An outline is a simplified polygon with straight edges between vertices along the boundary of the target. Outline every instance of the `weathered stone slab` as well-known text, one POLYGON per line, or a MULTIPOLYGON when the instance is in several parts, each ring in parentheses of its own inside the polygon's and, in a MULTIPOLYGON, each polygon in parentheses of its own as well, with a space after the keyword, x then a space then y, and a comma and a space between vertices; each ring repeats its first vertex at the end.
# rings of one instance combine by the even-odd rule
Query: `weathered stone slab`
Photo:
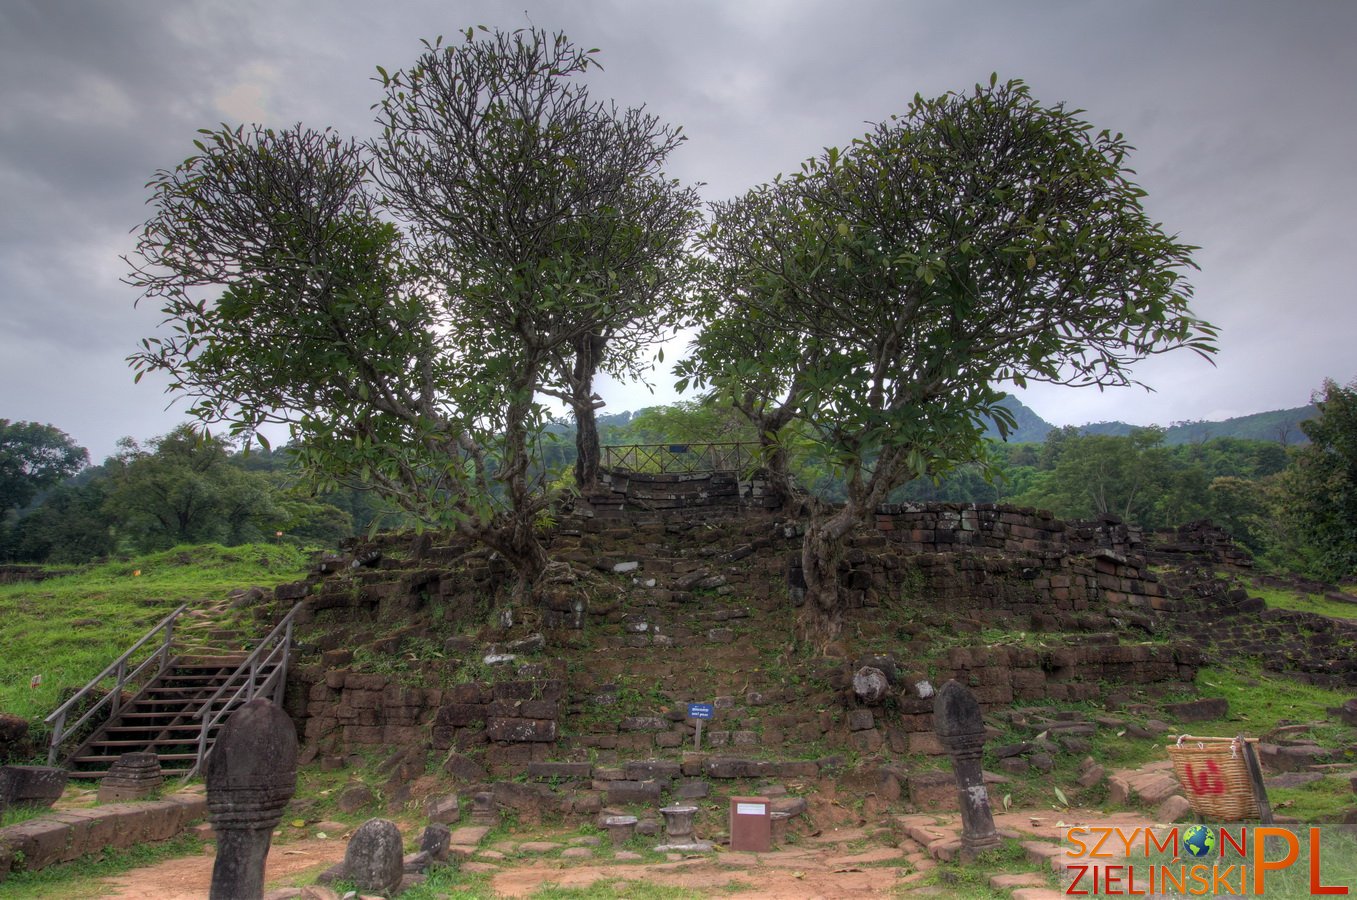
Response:
POLYGON ((680 799, 701 799, 709 796, 711 789, 710 783, 700 779, 685 779, 678 786, 675 792, 680 799))
POLYGON ((451 832, 449 842, 451 846, 472 847, 477 846, 485 836, 491 830, 491 826, 481 826, 473 825, 459 828, 451 832))
POLYGON ((667 731, 670 726, 666 718, 657 716, 632 716, 623 718, 619 723, 619 730, 625 732, 667 731))
POLYGON ((426 798, 425 803, 426 816, 431 823, 443 825, 457 822, 461 814, 459 799, 455 794, 440 796, 433 796, 426 798))
POLYGON ((662 791, 662 785, 656 781, 645 781, 619 780, 607 782, 607 803, 612 804, 652 804, 659 801, 662 791))
POLYGON ((36 871, 61 862, 64 856, 69 828, 63 823, 43 818, 20 823, 5 829, 5 842, 23 869, 36 871))
POLYGON ((677 777, 681 774, 681 767, 679 762, 670 760, 647 760, 627 762, 624 768, 626 779, 641 781, 655 779, 669 779, 677 777))
POLYGON ((486 735, 488 740, 519 743, 546 743, 555 741, 557 736, 557 724, 554 720, 517 718, 492 718, 487 720, 486 735))
POLYGON ((64 769, 42 766, 6 765, 0 767, 0 810, 12 805, 18 806, 49 807, 62 795, 67 783, 67 774, 64 769))
POLYGON ((753 777, 758 777, 765 774, 772 768, 773 764, 748 759, 732 757, 714 757, 706 760, 703 765, 703 771, 708 777, 722 779, 753 777))
POLYGON ((344 871, 347 878, 355 883, 360 891, 375 891, 381 893, 393 893, 399 888, 404 874, 403 848, 400 832, 393 822, 383 819, 373 819, 366 822, 356 830, 346 849, 344 860, 344 871))
POLYGON ((580 780, 593 778, 594 765, 587 762, 547 762, 530 762, 528 768, 529 777, 549 779, 580 780))
POLYGON ((1204 698, 1196 700, 1170 704, 1166 704, 1162 710, 1182 722, 1187 723, 1210 721, 1224 718, 1228 713, 1228 701, 1224 698, 1204 698))

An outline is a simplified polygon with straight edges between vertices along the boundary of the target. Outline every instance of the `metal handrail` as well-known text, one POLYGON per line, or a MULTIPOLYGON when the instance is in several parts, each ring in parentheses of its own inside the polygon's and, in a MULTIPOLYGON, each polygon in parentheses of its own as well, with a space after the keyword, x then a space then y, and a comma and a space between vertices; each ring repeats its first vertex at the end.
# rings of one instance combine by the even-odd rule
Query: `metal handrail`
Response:
POLYGON ((612 445, 603 445, 603 467, 613 469, 623 469, 635 472, 667 474, 730 471, 740 473, 755 467, 760 456, 760 447, 756 442, 714 442, 612 445))
POLYGON ((169 652, 172 641, 175 621, 187 608, 187 604, 182 604, 153 627, 126 651, 74 695, 43 720, 53 728, 48 757, 48 766, 55 765, 61 741, 71 733, 75 732, 97 712, 106 705, 110 705, 110 716, 116 715, 120 706, 123 686, 139 676, 152 661, 159 661, 156 677, 167 667, 170 661, 169 652), (102 680, 115 672, 117 677, 113 688, 71 725, 66 727, 66 716, 75 705, 93 691, 102 680), (166 633, 159 647, 129 673, 126 666, 130 657, 162 629, 166 633))
POLYGON ((227 679, 197 710, 193 717, 201 721, 195 764, 187 777, 192 777, 199 772, 212 752, 207 739, 212 730, 243 701, 247 702, 272 690, 274 703, 281 703, 281 696, 286 680, 293 629, 293 620, 302 604, 297 603, 227 679), (214 708, 233 685, 234 690, 213 714, 214 708), (260 680, 259 671, 271 664, 275 667, 260 680))

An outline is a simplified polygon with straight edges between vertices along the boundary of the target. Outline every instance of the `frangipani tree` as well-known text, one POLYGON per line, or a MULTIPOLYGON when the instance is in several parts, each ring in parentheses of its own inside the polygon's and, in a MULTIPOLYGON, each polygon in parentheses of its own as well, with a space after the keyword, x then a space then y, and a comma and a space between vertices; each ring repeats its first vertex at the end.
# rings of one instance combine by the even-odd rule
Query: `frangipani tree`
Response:
POLYGON ((562 36, 531 30, 473 36, 455 50, 434 41, 410 69, 382 75, 387 94, 379 107, 382 136, 374 145, 378 178, 392 211, 408 225, 419 264, 458 309, 468 344, 505 361, 495 374, 504 379, 510 406, 505 482, 517 504, 523 489, 516 474, 527 467, 521 426, 537 391, 555 396, 570 404, 578 423, 577 483, 584 489, 596 479, 599 452, 592 381, 599 370, 621 375, 637 373, 645 349, 681 320, 686 292, 687 242, 697 219, 697 191, 662 176, 662 163, 683 140, 681 132, 638 108, 624 110, 595 99, 572 77, 598 65, 593 56, 562 36))
POLYGON ((129 281, 162 304, 170 332, 146 341, 131 361, 138 372, 167 371, 171 390, 191 396, 195 416, 249 433, 278 420, 291 425, 303 465, 318 482, 363 480, 431 525, 457 528, 499 551, 517 571, 516 595, 525 599, 548 563, 535 526, 551 499, 530 451, 545 422, 540 393, 564 395, 593 422, 592 377, 595 372, 637 367, 646 334, 662 329, 672 315, 667 302, 684 294, 684 249, 697 207, 694 191, 664 178, 660 166, 682 135, 642 111, 593 100, 576 77, 597 63, 563 36, 530 29, 506 33, 469 30, 455 47, 432 41, 409 70, 379 71, 385 94, 376 107, 382 136, 368 146, 301 126, 281 132, 259 126, 204 132, 197 154, 151 180, 153 215, 142 229, 129 281), (628 336, 619 355, 608 355, 618 335, 628 336))
POLYGON ((1004 381, 1022 386, 1029 380, 1102 387, 1132 384, 1131 365, 1151 355, 1185 347, 1209 357, 1215 330, 1189 311, 1191 250, 1148 218, 1127 164, 1130 147, 1122 136, 1096 131, 1074 111, 1038 103, 1023 83, 992 80, 970 92, 915 99, 905 114, 878 125, 842 152, 831 149, 803 164, 801 171, 714 207, 714 221, 700 241, 714 268, 705 327, 679 372, 688 383, 710 390, 745 412, 773 444, 795 419, 845 477, 848 497, 842 508, 814 510, 801 551, 807 590, 808 633, 832 637, 842 625, 838 570, 846 537, 897 485, 981 457, 982 436, 988 423, 1012 424, 1001 404, 1004 381))

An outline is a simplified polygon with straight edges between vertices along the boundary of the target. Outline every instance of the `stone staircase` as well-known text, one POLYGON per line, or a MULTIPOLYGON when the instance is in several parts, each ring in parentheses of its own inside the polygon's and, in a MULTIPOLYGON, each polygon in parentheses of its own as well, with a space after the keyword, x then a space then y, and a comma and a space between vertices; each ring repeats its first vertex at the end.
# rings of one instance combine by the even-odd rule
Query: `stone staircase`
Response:
MULTIPOLYGON (((156 753, 164 775, 171 776, 190 774, 197 760, 204 723, 195 716, 246 658, 244 654, 216 656, 177 657, 166 669, 88 738, 69 758, 70 777, 78 779, 101 779, 121 754, 131 752, 156 753)), ((218 722, 206 734, 206 747, 210 749, 222 725, 218 722)), ((267 667, 262 674, 266 675, 273 670, 267 667)))
POLYGON ((79 693, 99 698, 94 707, 104 706, 103 721, 92 728, 71 753, 61 753, 72 779, 102 779, 123 753, 155 753, 165 776, 189 776, 195 773, 211 749, 228 715, 250 696, 266 691, 282 696, 272 681, 284 676, 291 635, 291 614, 260 642, 232 624, 233 607, 243 598, 252 603, 265 595, 261 588, 233 591, 225 599, 179 610, 152 632, 164 628, 164 642, 137 666, 135 657, 119 664, 117 682, 94 691, 98 678, 79 693), (148 673, 124 682, 123 670, 144 669, 157 658, 164 661, 148 673))

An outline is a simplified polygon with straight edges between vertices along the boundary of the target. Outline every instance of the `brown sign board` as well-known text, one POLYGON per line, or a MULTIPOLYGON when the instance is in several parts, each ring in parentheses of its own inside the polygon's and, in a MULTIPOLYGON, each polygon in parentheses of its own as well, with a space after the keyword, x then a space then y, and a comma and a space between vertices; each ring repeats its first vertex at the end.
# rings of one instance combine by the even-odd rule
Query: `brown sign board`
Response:
POLYGON ((766 852, 771 850, 771 811, 769 799, 765 797, 730 797, 730 848, 734 851, 766 852))

